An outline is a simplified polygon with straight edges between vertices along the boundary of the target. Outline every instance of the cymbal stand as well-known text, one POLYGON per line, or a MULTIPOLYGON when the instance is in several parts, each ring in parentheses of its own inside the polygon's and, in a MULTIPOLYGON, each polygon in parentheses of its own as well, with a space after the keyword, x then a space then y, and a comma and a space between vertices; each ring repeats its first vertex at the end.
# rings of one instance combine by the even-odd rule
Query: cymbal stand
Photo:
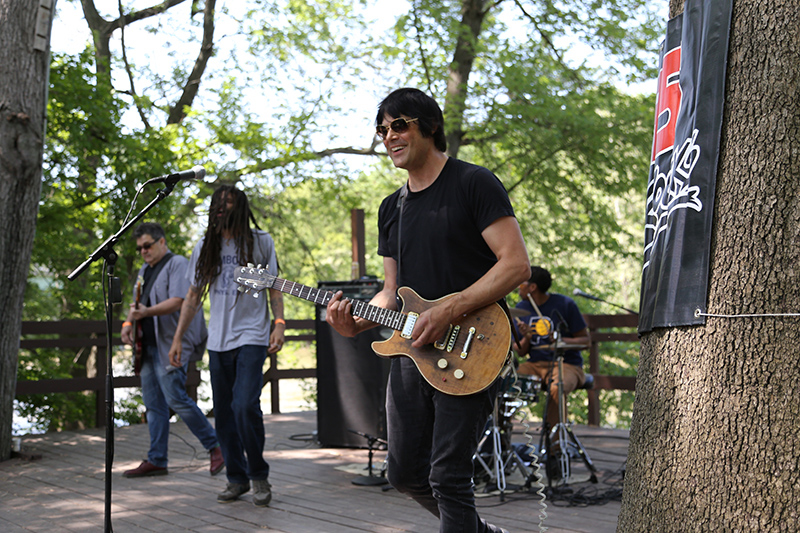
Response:
POLYGON ((473 461, 477 461, 489 476, 487 484, 494 483, 500 493, 500 501, 504 501, 504 495, 507 487, 506 478, 507 472, 511 473, 514 467, 519 468, 523 478, 527 479, 529 475, 523 460, 510 444, 510 428, 507 429, 508 434, 506 439, 503 438, 503 430, 501 418, 505 419, 503 392, 500 392, 495 400, 493 412, 491 416, 491 425, 485 432, 473 457, 473 461), (488 458, 484 458, 480 451, 490 438, 493 450, 488 454, 488 458))
MULTIPOLYGON (((558 333, 554 331, 555 339, 555 346, 554 350, 560 378, 557 385, 559 421, 553 429, 549 428, 547 421, 547 411, 551 400, 549 392, 551 383, 554 378, 551 371, 550 377, 546 384, 547 389, 545 398, 542 430, 539 447, 540 455, 545 463, 548 480, 548 485, 552 490, 552 480, 554 475, 566 483, 571 474, 569 456, 567 447, 571 441, 590 473, 590 479, 591 483, 597 483, 596 469, 582 444, 572 430, 572 421, 567 421, 565 395, 563 388, 563 350, 565 345, 559 342, 558 333), (551 454, 551 441, 556 435, 561 446, 560 453, 551 454)), ((529 475, 524 487, 529 488, 533 481, 529 475)))

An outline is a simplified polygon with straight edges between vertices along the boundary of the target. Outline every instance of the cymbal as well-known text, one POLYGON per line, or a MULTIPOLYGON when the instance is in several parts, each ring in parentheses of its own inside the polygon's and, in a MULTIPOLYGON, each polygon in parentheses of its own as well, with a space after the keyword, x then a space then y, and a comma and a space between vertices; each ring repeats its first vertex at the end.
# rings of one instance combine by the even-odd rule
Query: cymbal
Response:
POLYGON ((582 350, 589 349, 589 345, 580 344, 576 344, 560 343, 556 344, 550 343, 552 344, 539 345, 531 348, 531 350, 538 350, 542 351, 544 350, 551 351, 555 349, 578 350, 582 350))
POLYGON ((529 316, 533 313, 524 309, 516 308, 510 308, 509 310, 512 317, 520 318, 522 317, 529 316))

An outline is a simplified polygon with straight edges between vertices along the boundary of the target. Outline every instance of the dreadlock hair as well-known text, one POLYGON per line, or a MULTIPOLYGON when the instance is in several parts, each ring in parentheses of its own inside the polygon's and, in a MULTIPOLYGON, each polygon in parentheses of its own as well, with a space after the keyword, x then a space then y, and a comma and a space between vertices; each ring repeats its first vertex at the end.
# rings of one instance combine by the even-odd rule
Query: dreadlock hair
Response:
POLYGON ((223 230, 228 231, 235 242, 238 263, 253 263, 253 253, 254 239, 250 222, 255 228, 260 229, 250 209, 248 199, 244 192, 238 189, 233 185, 221 185, 213 193, 210 206, 208 224, 196 265, 195 278, 195 286, 201 290, 201 299, 205 298, 210 286, 221 272, 222 268, 220 252, 222 247, 223 230), (233 197, 233 208, 227 211, 227 201, 229 196, 233 197))

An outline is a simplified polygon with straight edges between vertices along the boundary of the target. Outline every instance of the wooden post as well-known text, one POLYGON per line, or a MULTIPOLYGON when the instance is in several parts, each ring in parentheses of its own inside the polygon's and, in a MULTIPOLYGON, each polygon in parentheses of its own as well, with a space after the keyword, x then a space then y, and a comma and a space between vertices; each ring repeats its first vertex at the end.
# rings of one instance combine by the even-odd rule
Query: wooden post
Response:
POLYGON ((351 209, 351 216, 352 246, 352 258, 351 279, 358 279, 366 275, 365 252, 364 209, 351 209))

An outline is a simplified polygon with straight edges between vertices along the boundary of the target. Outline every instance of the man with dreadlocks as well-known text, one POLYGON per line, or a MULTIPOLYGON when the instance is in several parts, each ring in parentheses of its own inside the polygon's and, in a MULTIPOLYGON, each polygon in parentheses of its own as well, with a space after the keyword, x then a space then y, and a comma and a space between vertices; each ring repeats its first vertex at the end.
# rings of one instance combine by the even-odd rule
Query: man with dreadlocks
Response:
POLYGON ((234 279, 234 270, 238 265, 248 263, 265 265, 271 275, 278 275, 278 265, 272 237, 258 227, 245 194, 231 185, 221 185, 212 195, 208 224, 205 234, 194 248, 187 273, 191 285, 182 306, 180 319, 170 352, 170 364, 179 365, 181 360, 181 338, 207 294, 210 300, 208 348, 216 428, 227 470, 227 487, 216 497, 219 503, 233 502, 253 487, 253 503, 257 506, 267 506, 271 499, 271 486, 268 481, 269 465, 263 458, 265 432, 260 402, 263 368, 268 353, 275 353, 282 348, 284 341, 283 301, 281 291, 269 289, 269 305, 274 315, 275 327, 271 328, 267 303, 265 298, 240 298, 234 279))

